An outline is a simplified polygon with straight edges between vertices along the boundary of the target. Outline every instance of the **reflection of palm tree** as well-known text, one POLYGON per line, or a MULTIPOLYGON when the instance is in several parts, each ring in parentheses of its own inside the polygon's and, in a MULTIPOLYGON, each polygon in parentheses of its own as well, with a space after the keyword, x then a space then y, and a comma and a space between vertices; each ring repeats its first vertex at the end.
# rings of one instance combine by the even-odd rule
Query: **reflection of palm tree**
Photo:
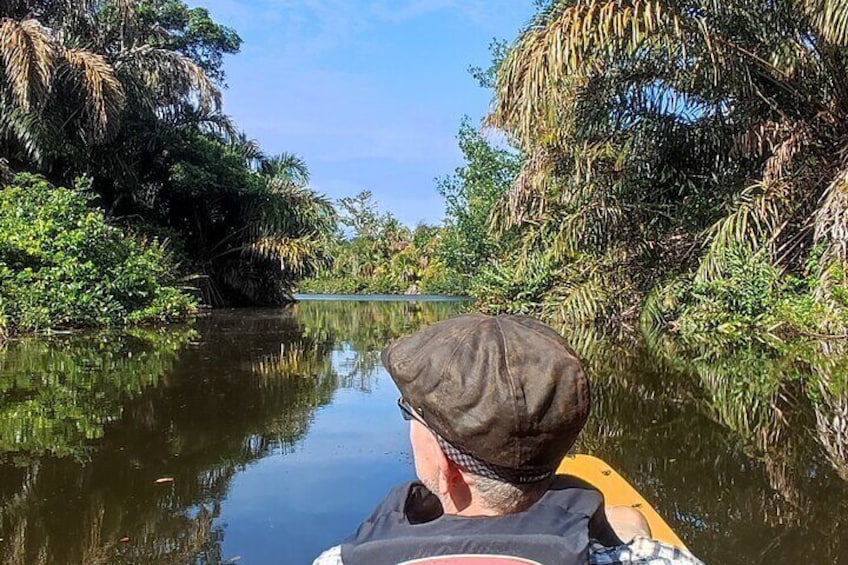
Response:
POLYGON ((837 395, 822 387, 821 393, 822 399, 815 407, 816 421, 819 441, 825 450, 828 458, 843 480, 848 481, 848 394, 837 395))
POLYGON ((652 339, 652 352, 663 363, 682 373, 691 375, 698 388, 693 393, 701 413, 733 433, 741 440, 744 451, 753 459, 761 462, 772 489, 781 495, 786 504, 779 515, 784 519, 800 519, 807 510, 804 506, 800 485, 793 479, 793 470, 809 466, 811 457, 809 441, 797 430, 805 426, 796 421, 805 408, 798 403, 802 394, 798 389, 796 373, 798 369, 793 358, 758 346, 735 348, 703 344, 696 350, 683 346, 665 334, 652 339))
POLYGON ((807 386, 815 413, 817 434, 817 438, 827 455, 828 459, 843 479, 848 482, 848 351, 845 342, 826 342, 818 345, 818 354, 809 363, 810 369, 815 377, 807 386))
MULTIPOLYGON (((737 563, 746 558, 740 545, 746 536, 773 540, 762 550, 777 562, 793 562, 802 552, 789 540, 814 538, 822 524, 835 535, 844 525, 848 502, 843 494, 845 485, 828 467, 828 459, 810 435, 816 423, 798 380, 806 363, 797 358, 815 359, 806 352, 777 353, 753 349, 692 348, 666 335, 653 335, 647 348, 630 336, 607 337, 595 328, 574 328, 564 332, 585 362, 592 380, 593 414, 578 443, 578 450, 597 454, 621 470, 710 562, 737 563)), ((842 542, 829 542, 815 548, 822 562, 838 561, 846 549, 842 542)))

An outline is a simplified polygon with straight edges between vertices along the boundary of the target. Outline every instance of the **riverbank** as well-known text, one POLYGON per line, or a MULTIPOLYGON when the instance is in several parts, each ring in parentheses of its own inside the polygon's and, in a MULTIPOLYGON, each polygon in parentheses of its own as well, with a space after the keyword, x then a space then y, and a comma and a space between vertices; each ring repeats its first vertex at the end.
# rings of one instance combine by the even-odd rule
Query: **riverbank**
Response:
POLYGON ((168 242, 145 237, 110 225, 102 211, 90 205, 94 197, 88 184, 80 183, 72 188, 56 187, 39 177, 31 175, 18 175, 11 184, 0 188, 0 338, 39 330, 136 325, 182 321, 197 311, 198 301, 181 283, 179 271, 168 242))
POLYGON ((425 294, 333 294, 310 293, 294 293, 293 298, 297 301, 343 301, 366 302, 471 302, 470 297, 445 295, 425 294))

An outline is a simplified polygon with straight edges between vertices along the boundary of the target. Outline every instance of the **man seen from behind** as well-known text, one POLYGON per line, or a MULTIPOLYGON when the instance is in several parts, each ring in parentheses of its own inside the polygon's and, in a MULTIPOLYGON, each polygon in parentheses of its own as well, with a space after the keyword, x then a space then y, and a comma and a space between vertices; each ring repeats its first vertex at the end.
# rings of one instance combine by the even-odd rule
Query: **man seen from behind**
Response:
POLYGON ((452 318, 392 343, 383 353, 382 360, 401 393, 399 408, 410 424, 410 437, 418 480, 395 488, 348 540, 318 556, 313 565, 650 565, 700 565, 700 561, 686 552, 651 539, 647 523, 638 511, 627 508, 605 509, 602 493, 576 478, 554 474, 561 461, 574 444, 590 413, 590 385, 578 357, 555 330, 528 316, 471 314, 452 318))

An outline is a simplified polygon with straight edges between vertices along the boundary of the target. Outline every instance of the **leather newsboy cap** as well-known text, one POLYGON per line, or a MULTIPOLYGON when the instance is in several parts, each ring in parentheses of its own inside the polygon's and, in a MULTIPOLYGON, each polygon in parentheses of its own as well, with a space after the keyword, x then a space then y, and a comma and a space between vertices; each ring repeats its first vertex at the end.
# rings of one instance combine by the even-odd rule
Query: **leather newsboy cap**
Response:
POLYGON ((590 386, 584 370, 576 354, 555 330, 530 316, 469 314, 456 317, 425 328, 412 335, 392 342, 382 353, 382 361, 407 402, 418 411, 427 425, 451 444, 484 462, 506 468, 527 471, 553 471, 575 442, 588 417, 590 409, 590 386))

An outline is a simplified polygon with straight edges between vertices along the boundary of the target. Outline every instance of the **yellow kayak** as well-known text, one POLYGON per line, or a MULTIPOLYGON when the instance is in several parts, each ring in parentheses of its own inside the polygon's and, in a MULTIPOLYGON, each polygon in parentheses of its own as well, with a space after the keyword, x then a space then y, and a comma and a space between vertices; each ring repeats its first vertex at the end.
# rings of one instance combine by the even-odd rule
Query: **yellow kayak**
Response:
POLYGON ((653 538, 673 546, 686 550, 686 546, 679 537, 645 498, 640 495, 638 491, 610 466, 600 459, 589 455, 580 454, 565 457, 557 470, 558 474, 566 474, 575 476, 591 484, 603 494, 607 506, 630 506, 639 510, 646 518, 650 526, 653 538))

